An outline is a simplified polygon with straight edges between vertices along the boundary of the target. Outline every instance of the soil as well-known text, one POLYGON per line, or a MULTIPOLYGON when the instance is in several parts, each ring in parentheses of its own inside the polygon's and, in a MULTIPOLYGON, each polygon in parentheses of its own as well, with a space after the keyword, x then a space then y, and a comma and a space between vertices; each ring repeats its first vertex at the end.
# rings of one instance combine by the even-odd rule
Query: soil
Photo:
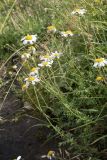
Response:
MULTIPOLYGON (((16 118, 16 114, 18 116, 19 114, 23 107, 23 105, 22 101, 13 94, 9 94, 0 112, 0 160, 12 160, 19 156, 20 155, 22 156, 24 160, 40 160, 42 155, 46 154, 49 150, 54 150, 54 152, 57 148, 57 142, 54 141, 56 140, 47 141, 49 142, 45 143, 47 134, 51 133, 50 132, 46 127, 41 127, 37 124, 41 124, 41 122, 35 118, 32 117, 27 115, 28 114, 23 114, 23 116, 21 116, 21 118, 16 118)), ((1 101, 0 105, 2 103, 2 99, 1 101)))

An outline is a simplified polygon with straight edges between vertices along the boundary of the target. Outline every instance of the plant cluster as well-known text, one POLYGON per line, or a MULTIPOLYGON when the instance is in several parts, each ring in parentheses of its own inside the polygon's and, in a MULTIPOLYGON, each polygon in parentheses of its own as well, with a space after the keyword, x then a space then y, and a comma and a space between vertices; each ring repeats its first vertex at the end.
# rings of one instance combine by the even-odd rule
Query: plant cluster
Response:
MULTIPOLYGON (((107 155, 106 146, 107 148, 107 128, 106 124, 107 120, 107 88, 106 90, 107 82, 107 45, 106 47, 107 39, 107 25, 106 10, 107 8, 106 1, 102 0, 80 0, 78 1, 74 0, 70 1, 70 0, 55 1, 51 0, 51 2, 41 0, 37 2, 31 1, 33 2, 25 8, 25 11, 21 12, 20 18, 15 20, 12 24, 17 31, 18 37, 24 36, 19 43, 19 38, 15 44, 21 48, 16 51, 19 60, 13 65, 13 69, 16 73, 13 78, 17 80, 21 87, 20 91, 23 99, 28 101, 33 106, 34 110, 33 116, 38 116, 38 111, 48 126, 52 131, 51 135, 53 135, 60 139, 59 146, 67 148, 68 153, 72 152, 71 156, 81 160, 104 160, 107 155), (34 3, 37 8, 35 12, 34 3), (29 20, 27 21, 28 16, 29 20)), ((25 1, 22 5, 18 4, 19 8, 23 8, 25 1)), ((10 77, 13 77, 13 72, 11 71, 10 77)))

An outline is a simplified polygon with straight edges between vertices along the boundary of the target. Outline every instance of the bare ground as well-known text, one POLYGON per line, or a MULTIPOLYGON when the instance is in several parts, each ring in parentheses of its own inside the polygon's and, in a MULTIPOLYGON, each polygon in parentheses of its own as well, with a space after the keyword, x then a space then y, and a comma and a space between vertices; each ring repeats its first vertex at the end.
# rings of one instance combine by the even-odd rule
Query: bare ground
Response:
POLYGON ((50 130, 44 127, 41 127, 35 126, 41 123, 39 120, 33 118, 28 116, 27 114, 23 114, 22 118, 17 119, 16 116, 20 111, 23 107, 23 104, 21 100, 17 98, 16 97, 14 94, 9 94, 0 112, 0 160, 12 160, 18 156, 21 155, 24 159, 25 160, 40 160, 42 155, 46 154, 49 150, 56 150, 57 142, 54 141, 56 140, 52 140, 46 143, 45 144, 47 134, 49 134, 50 130))

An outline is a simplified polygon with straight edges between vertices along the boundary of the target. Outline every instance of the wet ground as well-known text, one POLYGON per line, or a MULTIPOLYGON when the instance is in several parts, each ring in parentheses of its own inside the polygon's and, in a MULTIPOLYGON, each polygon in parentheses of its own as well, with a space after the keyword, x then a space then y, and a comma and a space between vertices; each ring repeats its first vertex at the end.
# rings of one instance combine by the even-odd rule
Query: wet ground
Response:
POLYGON ((22 118, 16 118, 16 114, 20 112, 20 111, 23 107, 23 104, 20 99, 16 98, 14 95, 10 94, 7 98, 0 112, 0 160, 12 160, 16 158, 17 156, 21 155, 24 159, 25 160, 40 160, 42 155, 46 154, 49 150, 55 150, 57 147, 55 140, 48 141, 47 143, 43 143, 46 141, 46 135, 49 134, 49 129, 48 129, 45 127, 41 127, 38 125, 42 122, 38 120, 27 115, 28 114, 23 114, 22 118))

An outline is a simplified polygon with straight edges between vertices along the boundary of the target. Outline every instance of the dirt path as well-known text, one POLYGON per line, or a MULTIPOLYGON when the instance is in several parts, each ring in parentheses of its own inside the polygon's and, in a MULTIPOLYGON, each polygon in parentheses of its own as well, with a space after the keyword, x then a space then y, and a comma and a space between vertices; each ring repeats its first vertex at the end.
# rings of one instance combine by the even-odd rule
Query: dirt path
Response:
POLYGON ((46 140, 46 136, 49 132, 49 130, 45 128, 37 127, 36 125, 42 123, 38 120, 33 118, 26 115, 26 114, 19 120, 15 119, 16 116, 15 115, 22 109, 23 105, 23 104, 20 99, 16 98, 13 94, 10 94, 5 102, 3 107, 0 112, 0 156, 0 160, 12 160, 18 156, 21 155, 24 159, 25 160, 40 160, 41 155, 43 155, 47 153, 50 149, 54 151, 56 147, 55 142, 51 141, 47 143, 44 146, 43 144, 46 140), (12 120, 9 119, 13 118, 12 119, 12 120), (42 134, 43 132, 44 136, 42 134))

